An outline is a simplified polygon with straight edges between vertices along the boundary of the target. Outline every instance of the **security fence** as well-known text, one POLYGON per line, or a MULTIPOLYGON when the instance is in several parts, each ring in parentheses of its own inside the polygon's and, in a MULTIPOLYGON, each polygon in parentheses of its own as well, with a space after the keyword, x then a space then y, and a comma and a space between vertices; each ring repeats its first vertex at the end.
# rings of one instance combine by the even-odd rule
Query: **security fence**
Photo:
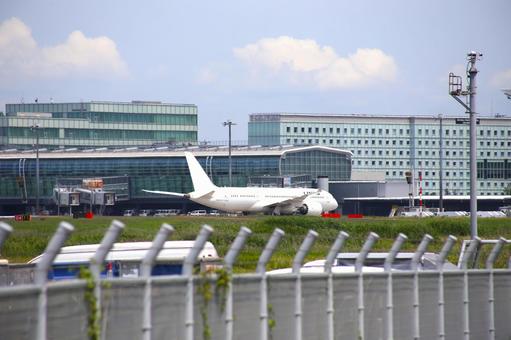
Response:
MULTIPOLYGON (((340 273, 331 266, 332 255, 340 250, 347 234, 341 232, 328 255, 325 267, 309 273, 302 263, 317 234, 311 230, 296 255, 292 270, 287 273, 266 273, 264 268, 284 233, 277 228, 262 253, 256 273, 231 275, 232 266, 250 231, 243 227, 226 256, 224 268, 192 275, 197 255, 212 231, 210 227, 204 226, 186 260, 182 276, 149 276, 146 268, 138 278, 101 279, 94 274, 86 279, 48 282, 39 275, 46 269, 38 262, 35 283, 0 288, 0 339, 109 339, 244 340, 311 339, 509 339, 511 335, 511 269, 493 269, 493 263, 506 241, 502 239, 496 244, 486 263, 486 269, 466 269, 481 240, 475 238, 466 251, 458 270, 444 270, 443 262, 455 241, 454 237, 448 238, 440 255, 437 270, 419 270, 415 264, 412 270, 392 270, 391 264, 405 238, 400 234, 385 260, 385 268, 380 271, 367 270, 363 262, 378 235, 371 233, 362 248, 356 265, 350 272, 340 273)), ((154 242, 152 259, 146 258, 143 265, 153 265, 158 248, 172 231, 171 227, 163 226, 154 242)), ((117 236, 113 231, 123 228, 117 221, 102 242, 103 259, 117 236)), ((58 251, 66 239, 55 236, 45 252, 58 251)), ((426 236, 415 254, 418 261, 431 238, 426 236)))

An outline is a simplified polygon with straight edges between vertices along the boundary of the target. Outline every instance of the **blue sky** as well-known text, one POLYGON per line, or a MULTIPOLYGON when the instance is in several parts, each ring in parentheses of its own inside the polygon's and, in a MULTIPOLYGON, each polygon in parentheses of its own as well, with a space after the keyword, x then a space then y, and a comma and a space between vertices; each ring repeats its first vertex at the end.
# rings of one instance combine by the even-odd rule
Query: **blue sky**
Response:
POLYGON ((227 130, 220 123, 229 118, 239 124, 233 128, 233 139, 246 140, 248 115, 255 112, 271 112, 395 114, 464 114, 462 107, 447 95, 447 78, 450 71, 462 74, 466 65, 466 53, 474 49, 484 54, 478 65, 478 111, 482 114, 511 114, 511 102, 499 90, 511 87, 511 0, 463 1, 458 0, 404 1, 188 1, 0 1, 0 111, 8 103, 52 100, 56 102, 101 100, 116 101, 147 100, 196 104, 199 108, 199 140, 227 140, 227 130))

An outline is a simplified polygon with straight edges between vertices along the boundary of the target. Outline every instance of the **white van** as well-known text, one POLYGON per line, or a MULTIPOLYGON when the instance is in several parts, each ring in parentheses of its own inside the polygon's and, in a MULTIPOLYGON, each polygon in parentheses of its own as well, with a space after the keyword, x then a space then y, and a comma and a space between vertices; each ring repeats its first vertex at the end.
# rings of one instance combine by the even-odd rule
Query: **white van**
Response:
POLYGON ((123 214, 123 216, 136 216, 135 211, 133 210, 125 210, 123 214))
POLYGON ((193 216, 205 216, 207 215, 207 211, 205 210, 194 210, 190 212, 189 211, 188 215, 193 216))

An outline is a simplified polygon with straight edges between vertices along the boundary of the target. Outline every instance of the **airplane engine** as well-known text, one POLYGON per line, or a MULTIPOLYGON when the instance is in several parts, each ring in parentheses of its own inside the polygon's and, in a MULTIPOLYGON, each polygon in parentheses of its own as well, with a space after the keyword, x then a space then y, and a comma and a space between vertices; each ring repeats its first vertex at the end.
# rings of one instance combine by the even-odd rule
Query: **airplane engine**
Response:
POLYGON ((316 202, 307 202, 302 205, 302 206, 298 208, 298 212, 303 215, 320 216, 323 211, 322 205, 320 203, 316 202))

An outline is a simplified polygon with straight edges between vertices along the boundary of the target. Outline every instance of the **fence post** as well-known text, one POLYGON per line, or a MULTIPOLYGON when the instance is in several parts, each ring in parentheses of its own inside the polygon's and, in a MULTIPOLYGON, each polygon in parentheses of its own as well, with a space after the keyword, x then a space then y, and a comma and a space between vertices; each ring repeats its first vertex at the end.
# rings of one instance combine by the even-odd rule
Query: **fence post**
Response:
POLYGON ((157 257, 169 235, 174 231, 173 227, 165 223, 164 222, 153 240, 151 246, 145 255, 142 261, 141 266, 140 276, 146 279, 144 290, 143 311, 142 336, 142 340, 150 340, 151 338, 152 323, 151 306, 152 283, 151 278, 151 272, 157 257))
POLYGON ((486 264, 486 269, 489 269, 489 289, 488 293, 489 313, 488 317, 489 329, 489 340, 495 340, 495 324, 494 295, 494 263, 497 258, 501 252, 503 247, 507 240, 501 237, 500 237, 491 252, 487 259, 486 264))
POLYGON ((285 234, 283 230, 276 228, 272 234, 261 255, 258 261, 256 269, 256 273, 261 274, 260 299, 260 340, 268 340, 268 317, 267 294, 267 287, 266 266, 270 259, 274 251, 281 239, 285 234))
POLYGON ((38 300, 38 312, 36 338, 38 340, 45 340, 47 336, 47 292, 46 287, 48 271, 58 253, 65 242, 74 229, 72 225, 64 221, 60 223, 58 228, 48 244, 42 256, 36 265, 34 281, 40 288, 40 292, 38 300))
POLYGON ((2 249, 2 247, 5 241, 9 236, 12 232, 13 229, 12 228, 9 224, 2 222, 0 222, 0 253, 2 249))
POLYGON ((233 336, 233 303, 232 280, 231 276, 232 274, 232 269, 238 255, 245 243, 247 238, 252 232, 248 227, 242 226, 236 238, 232 244, 224 259, 225 268, 230 278, 229 278, 226 296, 225 319, 226 332, 225 339, 228 340, 232 340, 233 336))
POLYGON ((328 340, 334 340, 334 312, 335 312, 333 300, 333 285, 332 266, 338 253, 339 253, 349 235, 349 234, 341 230, 338 235, 329 252, 325 261, 324 270, 328 274, 327 289, 327 305, 326 312, 327 314, 328 340))
POLYGON ((414 273, 413 290, 413 306, 414 316, 413 333, 414 331, 413 339, 418 340, 420 337, 420 326, 419 303, 419 281, 418 276, 419 264, 421 261, 423 255, 426 251, 429 244, 433 239, 432 235, 425 234, 414 254, 412 260, 411 265, 411 269, 414 273))
POLYGON ((364 262, 368 254, 375 242, 379 239, 379 235, 373 232, 371 232, 368 236, 356 260, 355 265, 355 270, 358 274, 358 315, 359 337, 360 340, 364 340, 365 336, 364 323, 364 307, 365 309, 364 300, 363 273, 363 268, 364 262))
POLYGON ((384 265, 384 269, 387 273, 387 307, 387 339, 394 339, 393 330, 393 296, 392 265, 394 260, 402 246, 403 243, 407 240, 407 236, 405 234, 399 233, 392 247, 385 260, 384 265))
POLYGON ((469 241, 469 245, 465 252, 464 252, 460 262, 460 267, 463 271, 463 321, 464 339, 469 340, 470 338, 469 310, 469 304, 468 271, 468 262, 472 260, 472 264, 474 264, 474 259, 480 243, 481 239, 477 236, 469 241))
POLYGON ((183 263, 182 275, 188 278, 186 297, 186 312, 185 316, 186 338, 188 340, 193 340, 194 336, 194 295, 193 272, 193 267, 196 262, 199 255, 213 230, 213 228, 207 225, 203 225, 196 239, 192 248, 188 253, 183 263))
POLYGON ((439 276, 438 287, 438 339, 445 339, 445 316, 444 307, 445 301, 444 297, 443 266, 448 255, 457 240, 457 238, 451 235, 449 235, 438 257, 436 265, 439 276))
POLYGON ((292 271, 296 276, 295 287, 295 340, 302 340, 302 298, 301 275, 300 270, 304 260, 307 254, 314 243, 318 235, 318 233, 313 230, 309 230, 309 231, 301 245, 293 260, 293 264, 292 271))
POLYGON ((117 220, 113 220, 110 225, 94 255, 90 260, 90 264, 89 267, 93 278, 95 283, 94 288, 94 292, 96 308, 97 317, 93 318, 97 322, 101 317, 101 289, 100 278, 101 270, 103 266, 107 256, 111 249, 114 243, 117 239, 120 232, 124 229, 125 225, 121 222, 117 220))

